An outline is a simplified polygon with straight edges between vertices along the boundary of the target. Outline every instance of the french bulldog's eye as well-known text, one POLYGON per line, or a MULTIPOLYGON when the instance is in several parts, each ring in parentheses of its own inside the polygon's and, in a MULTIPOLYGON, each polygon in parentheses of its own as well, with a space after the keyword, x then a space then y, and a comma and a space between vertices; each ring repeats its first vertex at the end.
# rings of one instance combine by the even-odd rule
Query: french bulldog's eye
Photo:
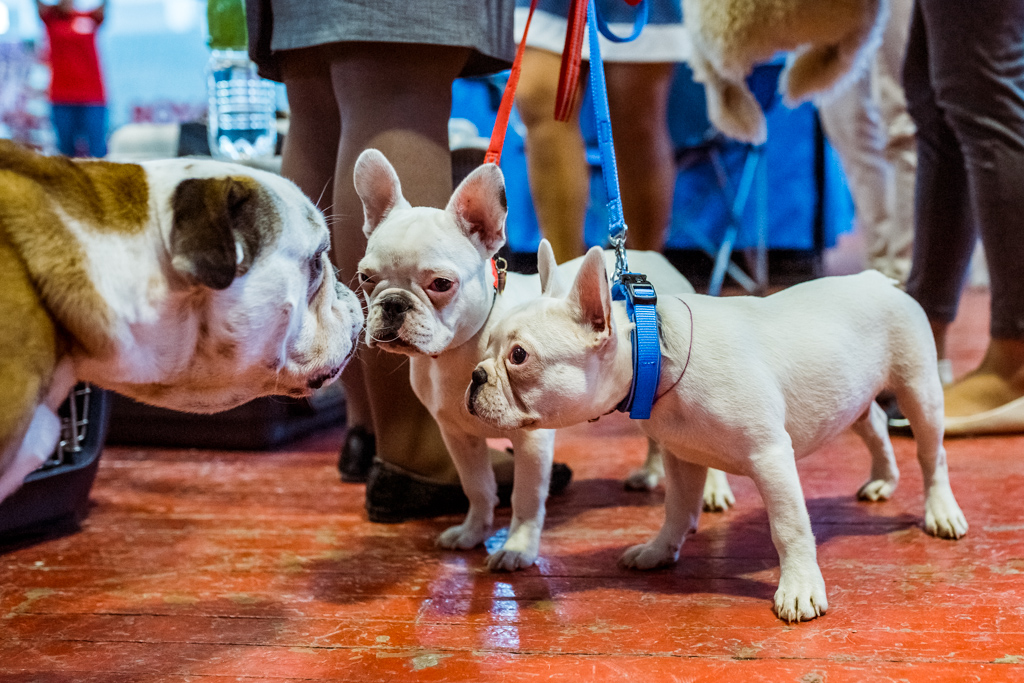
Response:
POLYGON ((323 252, 318 252, 313 258, 310 265, 313 281, 319 278, 323 270, 323 260, 322 256, 323 252))
POLYGON ((524 363, 529 356, 528 352, 520 345, 516 345, 511 349, 509 356, 510 362, 515 365, 520 365, 524 363))
POLYGON ((429 288, 432 291, 441 292, 445 292, 451 289, 453 282, 448 279, 439 277, 433 280, 429 288))

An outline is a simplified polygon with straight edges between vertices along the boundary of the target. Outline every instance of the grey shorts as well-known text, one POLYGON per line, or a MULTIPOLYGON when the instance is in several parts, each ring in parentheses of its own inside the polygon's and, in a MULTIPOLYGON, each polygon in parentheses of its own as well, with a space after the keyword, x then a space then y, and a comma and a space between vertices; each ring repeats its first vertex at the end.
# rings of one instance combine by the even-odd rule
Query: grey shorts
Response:
POLYGON ((393 42, 470 47, 473 52, 461 75, 468 76, 492 73, 508 68, 514 56, 513 23, 515 0, 328 0, 246 0, 250 54, 264 77, 281 80, 279 52, 339 42, 393 42))

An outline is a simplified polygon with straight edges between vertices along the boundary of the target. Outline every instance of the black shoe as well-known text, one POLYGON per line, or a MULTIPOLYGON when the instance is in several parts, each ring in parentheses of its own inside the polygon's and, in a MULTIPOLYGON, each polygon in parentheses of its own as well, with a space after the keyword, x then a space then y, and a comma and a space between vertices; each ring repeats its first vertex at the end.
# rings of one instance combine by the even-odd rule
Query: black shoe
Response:
MULTIPOLYGON (((470 506, 460 484, 440 484, 380 460, 375 460, 370 470, 366 488, 366 507, 370 521, 378 523, 397 523, 411 520, 465 513, 470 506)), ((553 463, 548 495, 557 495, 565 491, 572 478, 572 469, 562 463, 553 463)), ((499 506, 510 506, 512 483, 498 485, 499 506)))
POLYGON ((353 427, 348 430, 339 458, 338 467, 343 482, 354 483, 363 483, 367 481, 369 472, 376 453, 375 436, 361 427, 353 427))

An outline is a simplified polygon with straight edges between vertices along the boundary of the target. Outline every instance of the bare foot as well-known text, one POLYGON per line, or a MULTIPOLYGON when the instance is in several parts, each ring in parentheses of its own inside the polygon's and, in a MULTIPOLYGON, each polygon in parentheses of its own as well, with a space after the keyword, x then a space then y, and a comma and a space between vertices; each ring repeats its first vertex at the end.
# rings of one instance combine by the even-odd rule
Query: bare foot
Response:
POLYGON ((947 416, 954 417, 973 415, 992 410, 1024 396, 1024 340, 992 339, 985 357, 978 369, 946 388, 945 393, 945 412, 947 416))

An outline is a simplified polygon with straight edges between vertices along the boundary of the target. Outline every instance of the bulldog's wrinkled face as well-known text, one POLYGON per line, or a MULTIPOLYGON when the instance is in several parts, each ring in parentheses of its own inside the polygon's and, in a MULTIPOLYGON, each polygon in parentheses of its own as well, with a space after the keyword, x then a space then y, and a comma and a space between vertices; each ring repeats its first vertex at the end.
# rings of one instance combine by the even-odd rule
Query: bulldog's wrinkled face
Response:
POLYGON ((268 373, 261 383, 267 388, 273 372, 273 392, 302 397, 337 379, 355 349, 363 323, 363 311, 357 295, 338 281, 330 259, 330 235, 323 216, 294 184, 272 175, 265 180, 266 192, 255 192, 256 212, 265 212, 265 218, 272 221, 275 213, 279 218, 277 237, 263 246, 245 274, 224 292, 227 305, 220 313, 222 319, 244 332, 253 348, 263 350, 249 357, 246 367, 239 367, 244 376, 268 373), (235 306, 230 290, 238 284, 237 302, 235 306))
POLYGON ((374 149, 362 153, 355 167, 355 186, 363 202, 365 218, 364 231, 368 239, 365 257, 359 262, 359 282, 367 304, 366 344, 404 355, 437 355, 470 339, 485 323, 494 295, 491 259, 504 242, 506 209, 502 173, 493 163, 479 167, 459 185, 445 210, 412 206, 403 198, 398 176, 384 156, 374 149))
MULTIPOLYGON (((610 297, 601 249, 594 248, 586 257, 569 294, 564 298, 553 298, 549 295, 512 309, 490 333, 486 357, 476 366, 466 393, 467 409, 485 423, 504 430, 566 427, 600 416, 611 395, 609 370, 616 348, 614 324, 611 317, 610 297)), ((541 267, 542 286, 546 294, 552 289, 541 267)))
MULTIPOLYGON (((180 410, 215 413, 263 395, 305 396, 338 377, 355 348, 364 318, 357 296, 337 281, 329 256, 329 233, 322 215, 294 184, 276 175, 216 162, 196 162, 187 167, 187 176, 176 181, 162 205, 169 263, 163 263, 175 304, 160 313, 169 319, 152 326, 158 336, 162 331, 180 337, 156 361, 166 363, 155 382, 120 383, 114 387, 142 401, 180 410)), ((158 185, 176 169, 160 168, 151 173, 153 184, 158 185)), ((169 340, 155 339, 148 329, 142 342, 169 347, 169 340)))

